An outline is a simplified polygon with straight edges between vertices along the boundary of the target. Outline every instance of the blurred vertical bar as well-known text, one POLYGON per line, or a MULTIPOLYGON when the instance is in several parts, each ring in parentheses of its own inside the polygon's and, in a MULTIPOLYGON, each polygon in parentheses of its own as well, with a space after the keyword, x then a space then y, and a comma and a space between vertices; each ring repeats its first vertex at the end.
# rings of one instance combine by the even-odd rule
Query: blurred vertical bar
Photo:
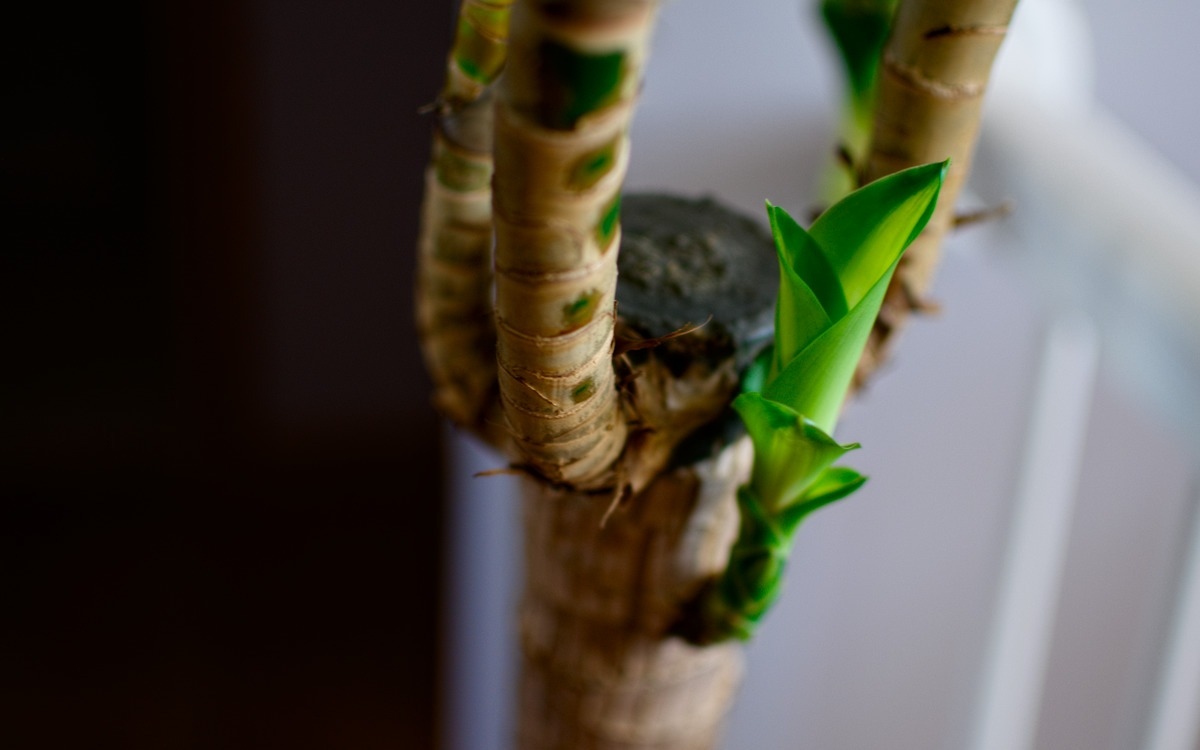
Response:
POLYGON ((1177 597, 1170 628, 1169 641, 1165 644, 1158 682, 1144 746, 1145 750, 1195 750, 1200 747, 1200 491, 1195 491, 1191 512, 1192 523, 1177 592, 1177 597))
POLYGON ((444 750, 504 750, 510 747, 514 732, 516 675, 515 626, 516 587, 521 568, 518 498, 513 477, 475 477, 478 472, 503 467, 503 459, 469 437, 448 426, 442 431, 448 468, 447 480, 448 504, 444 610, 445 631, 443 635, 441 745, 444 750))
POLYGON ((1015 505, 983 670, 971 747, 975 750, 1027 750, 1033 744, 1071 524, 1093 390, 1097 375, 1099 347, 1098 336, 1090 320, 1078 312, 1054 318, 1048 331, 1028 435, 1015 494, 1015 505))

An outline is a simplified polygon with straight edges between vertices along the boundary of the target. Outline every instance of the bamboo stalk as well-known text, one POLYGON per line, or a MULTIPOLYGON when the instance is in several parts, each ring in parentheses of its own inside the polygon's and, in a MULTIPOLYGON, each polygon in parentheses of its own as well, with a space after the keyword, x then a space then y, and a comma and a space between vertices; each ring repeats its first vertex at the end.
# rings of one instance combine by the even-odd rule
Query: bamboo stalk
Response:
POLYGON ((447 79, 436 108, 438 118, 426 183, 419 236, 416 304, 418 328, 424 357, 434 385, 434 401, 441 411, 458 424, 486 434, 489 430, 487 416, 495 398, 495 335, 492 314, 492 101, 487 89, 499 75, 506 58, 510 0, 462 0, 454 45, 448 58, 447 79))
POLYGON ((619 484, 615 465, 626 444, 627 424, 618 396, 612 362, 616 265, 619 240, 619 192, 628 159, 628 133, 656 4, 651 0, 529 0, 514 7, 508 67, 499 92, 495 128, 496 164, 493 205, 496 234, 496 317, 500 392, 507 424, 522 457, 531 470, 554 483, 584 489, 610 488, 619 484))
POLYGON ((749 472, 750 450, 742 440, 705 462, 662 475, 630 502, 629 511, 616 515, 601 529, 607 504, 603 498, 566 494, 529 481, 526 504, 527 589, 521 607, 522 668, 518 736, 521 750, 700 750, 715 747, 741 673, 741 649, 735 642, 701 648, 667 636, 680 608, 705 581, 723 569, 738 521, 732 493, 749 472))
POLYGON ((487 89, 499 76, 506 62, 511 9, 515 0, 461 0, 454 42, 447 64, 447 76, 441 99, 452 108, 478 101, 487 89))
POLYGON ((874 127, 864 175, 866 182, 918 164, 952 159, 936 211, 921 236, 909 248, 897 270, 856 376, 859 383, 864 382, 886 357, 891 340, 911 311, 923 309, 939 259, 942 240, 953 222, 956 198, 967 176, 978 131, 982 103, 993 61, 1007 30, 1017 0, 902 0, 881 64, 874 127))

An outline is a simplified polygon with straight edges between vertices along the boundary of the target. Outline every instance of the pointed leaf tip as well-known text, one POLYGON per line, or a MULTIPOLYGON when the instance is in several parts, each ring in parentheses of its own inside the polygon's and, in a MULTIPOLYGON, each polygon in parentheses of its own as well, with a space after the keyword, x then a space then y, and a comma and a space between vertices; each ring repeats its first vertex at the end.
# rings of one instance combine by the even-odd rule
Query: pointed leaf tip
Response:
POLYGON ((901 254, 931 218, 948 164, 944 162, 919 166, 890 175, 855 191, 821 215, 807 233, 781 209, 771 210, 772 227, 779 250, 782 273, 780 300, 776 313, 776 357, 772 372, 761 390, 768 399, 786 404, 831 433, 855 369, 901 254), (813 306, 803 295, 810 289, 828 316, 828 324, 813 337, 816 316, 803 312, 813 306), (830 288, 836 289, 837 302, 850 308, 835 315, 828 300, 830 288))
POLYGON ((818 217, 809 232, 815 241, 828 252, 829 262, 833 265, 842 284, 848 306, 852 307, 860 301, 888 267, 892 265, 924 227, 932 215, 947 166, 944 162, 917 166, 886 176, 853 192, 818 217))
POLYGON ((779 516, 779 522, 785 533, 790 535, 804 518, 816 510, 846 497, 858 490, 868 479, 850 467, 829 467, 809 487, 802 498, 784 509, 779 516))

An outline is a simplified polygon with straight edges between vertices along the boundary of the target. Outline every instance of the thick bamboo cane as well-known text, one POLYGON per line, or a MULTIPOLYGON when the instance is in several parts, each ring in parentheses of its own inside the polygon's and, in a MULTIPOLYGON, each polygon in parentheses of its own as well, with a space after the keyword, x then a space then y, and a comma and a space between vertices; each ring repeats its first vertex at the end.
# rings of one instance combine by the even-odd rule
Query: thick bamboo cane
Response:
POLYGON ((619 192, 628 159, 628 134, 656 4, 652 0, 529 0, 514 7, 509 58, 496 109, 496 168, 493 207, 496 236, 496 315, 500 393, 509 430, 528 469, 556 484, 583 489, 607 489, 622 485, 615 468, 628 432, 612 366, 617 251, 619 240, 619 192))
POLYGON ((750 448, 743 439, 705 462, 662 475, 602 527, 607 503, 603 498, 567 494, 530 482, 526 499, 526 541, 527 587, 521 610, 522 667, 518 734, 520 750, 699 750, 714 747, 741 673, 740 646, 734 642, 701 648, 667 636, 683 604, 709 578, 723 569, 738 522, 732 494, 749 473, 750 448))
POLYGON ((942 240, 954 220, 955 202, 968 173, 979 125, 981 106, 992 65, 1016 5, 1016 0, 902 0, 882 59, 874 127, 865 168, 865 182, 920 164, 952 159, 935 214, 920 237, 909 247, 896 273, 858 370, 858 382, 864 382, 886 357, 891 340, 911 311, 923 308, 939 259, 942 240))
POLYGON ((499 75, 506 57, 510 6, 513 0, 462 0, 454 45, 449 56, 446 82, 436 107, 437 123, 422 212, 419 238, 416 307, 422 349, 434 386, 434 401, 441 411, 457 423, 486 435, 490 430, 487 416, 495 398, 495 337, 492 313, 492 266, 491 181, 493 170, 492 145, 492 103, 487 89, 499 75))

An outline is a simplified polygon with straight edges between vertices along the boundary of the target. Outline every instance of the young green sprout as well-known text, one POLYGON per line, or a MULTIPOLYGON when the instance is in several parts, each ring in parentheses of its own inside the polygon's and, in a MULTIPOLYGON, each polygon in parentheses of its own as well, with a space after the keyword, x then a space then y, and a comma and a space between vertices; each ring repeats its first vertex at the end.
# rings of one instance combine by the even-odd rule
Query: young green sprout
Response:
POLYGON ((868 151, 875 111, 880 63, 890 30, 898 0, 820 0, 820 13, 827 31, 838 51, 846 83, 844 109, 838 136, 839 160, 826 172, 822 182, 822 198, 831 204, 859 186, 868 151))
POLYGON ((848 112, 842 136, 845 140, 844 146, 856 162, 864 157, 868 139, 870 135, 879 65, 888 36, 898 0, 821 0, 820 12, 825 25, 840 54, 848 90, 848 112))
POLYGON ((749 432, 755 455, 750 482, 738 489, 740 527, 727 567, 714 584, 703 591, 686 614, 679 633, 697 645, 751 637, 759 621, 776 598, 794 533, 807 514, 856 490, 866 479, 852 469, 832 465, 857 444, 840 445, 831 436, 857 364, 902 252, 922 230, 934 210, 947 162, 906 169, 860 188, 827 210, 806 233, 782 208, 767 204, 781 272, 774 343, 751 367, 733 404, 749 432))

